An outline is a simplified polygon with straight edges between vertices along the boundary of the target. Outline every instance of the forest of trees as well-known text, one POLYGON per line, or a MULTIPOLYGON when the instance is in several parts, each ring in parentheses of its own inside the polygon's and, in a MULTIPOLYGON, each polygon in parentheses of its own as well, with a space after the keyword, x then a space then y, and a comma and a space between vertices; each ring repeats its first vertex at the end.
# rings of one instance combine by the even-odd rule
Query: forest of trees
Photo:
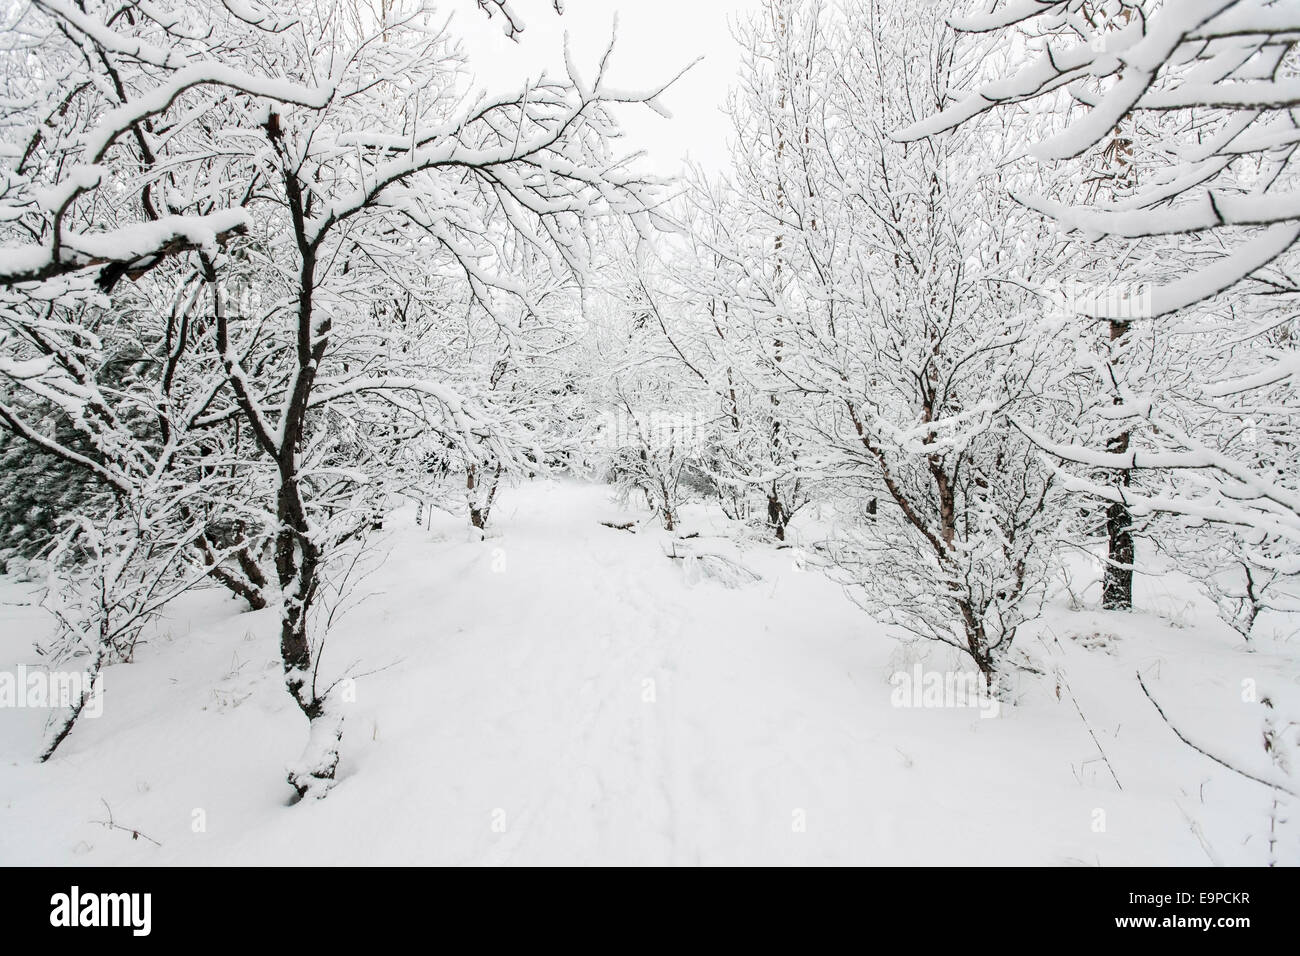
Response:
MULTIPOLYGON (((790 523, 812 504, 836 510, 838 534, 816 545, 814 563, 848 588, 872 618, 956 649, 991 683, 1009 663, 1019 628, 1036 617, 1064 555, 1100 555, 1105 608, 1130 609, 1134 575, 1158 549, 1173 553, 1247 643, 1260 613, 1293 610, 1300 567, 1300 334, 1295 309, 1300 292, 1300 5, 1253 0, 993 0, 975 5, 876 0, 768 0, 736 29, 744 61, 727 107, 734 148, 730 169, 661 180, 628 155, 617 118, 633 108, 661 111, 671 74, 635 91, 609 85, 610 52, 497 99, 471 97, 467 62, 444 16, 423 0, 197 0, 165 10, 143 1, 31 0, 7 14, 0 121, 0 553, 10 571, 42 576, 58 631, 41 653, 96 669, 130 659, 140 630, 169 600, 199 585, 218 585, 252 609, 277 608, 285 689, 311 727, 306 749, 289 773, 297 794, 323 796, 334 782, 344 719, 319 665, 330 625, 319 596, 392 510, 406 503, 456 510, 480 533, 491 527, 498 486, 562 472, 608 482, 673 532, 688 501, 709 501, 740 528, 785 544, 790 523)), ((511 34, 525 28, 507 0, 479 0, 480 14, 511 34)), ((42 747, 47 758, 76 726, 75 704, 42 747)))

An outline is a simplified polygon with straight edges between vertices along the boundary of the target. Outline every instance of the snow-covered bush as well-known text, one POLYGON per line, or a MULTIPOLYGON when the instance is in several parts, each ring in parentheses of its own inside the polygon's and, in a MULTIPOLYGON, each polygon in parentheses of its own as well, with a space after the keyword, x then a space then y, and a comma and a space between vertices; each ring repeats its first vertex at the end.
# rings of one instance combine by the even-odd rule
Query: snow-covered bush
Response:
POLYGON ((1013 141, 1008 131, 988 129, 904 147, 889 132, 946 101, 953 52, 939 25, 902 3, 875 3, 837 10, 815 3, 773 0, 743 33, 749 53, 741 93, 732 106, 738 142, 732 191, 696 190, 697 209, 714 221, 705 231, 718 267, 703 266, 698 285, 726 304, 730 334, 741 341, 748 409, 765 431, 754 449, 758 482, 770 482, 773 511, 796 507, 813 486, 857 500, 857 531, 831 551, 873 615, 961 649, 991 678, 1021 623, 1035 612, 1058 519, 1055 483, 1036 448, 1011 424, 1017 414, 1054 415, 1054 405, 1038 398, 1055 329, 998 251, 1013 241, 1022 245, 1019 270, 1044 270, 1047 248, 1004 194, 1005 186, 973 150, 973 141, 1013 141))

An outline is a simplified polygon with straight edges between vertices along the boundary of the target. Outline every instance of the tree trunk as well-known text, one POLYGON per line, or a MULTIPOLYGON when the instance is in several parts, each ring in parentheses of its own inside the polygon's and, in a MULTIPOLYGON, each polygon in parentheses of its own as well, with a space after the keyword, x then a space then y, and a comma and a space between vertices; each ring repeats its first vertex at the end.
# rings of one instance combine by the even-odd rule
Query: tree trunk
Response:
POLYGON ((476 465, 468 467, 466 485, 470 520, 473 527, 481 531, 486 529, 503 467, 498 463, 488 477, 479 482, 476 465))
POLYGON ((1112 502, 1107 505, 1108 560, 1103 577, 1102 606, 1107 609, 1118 610, 1130 610, 1132 606, 1133 565, 1135 560, 1135 543, 1131 528, 1131 518, 1128 508, 1122 503, 1112 502))
MULTIPOLYGON (((1135 545, 1129 508, 1122 502, 1109 502, 1106 509, 1106 522, 1108 545, 1108 560, 1104 570, 1102 590, 1102 607, 1113 610, 1130 610, 1132 606, 1133 565, 1135 560, 1135 545)), ((1109 439, 1106 451, 1119 454, 1126 452, 1129 444, 1129 433, 1127 430, 1109 439)), ((1122 339, 1127 330, 1127 322, 1110 320, 1110 339, 1113 344, 1122 339)), ((1128 486, 1131 474, 1126 470, 1119 470, 1114 475, 1114 486, 1121 490, 1128 486)))
POLYGON ((959 600, 958 604, 963 618, 963 627, 967 643, 967 651, 976 665, 984 682, 986 690, 992 691, 996 674, 996 666, 981 617, 968 601, 959 600))
POLYGON ((785 538, 785 532, 788 519, 774 487, 773 491, 768 494, 768 524, 772 529, 776 540, 784 542, 785 538))

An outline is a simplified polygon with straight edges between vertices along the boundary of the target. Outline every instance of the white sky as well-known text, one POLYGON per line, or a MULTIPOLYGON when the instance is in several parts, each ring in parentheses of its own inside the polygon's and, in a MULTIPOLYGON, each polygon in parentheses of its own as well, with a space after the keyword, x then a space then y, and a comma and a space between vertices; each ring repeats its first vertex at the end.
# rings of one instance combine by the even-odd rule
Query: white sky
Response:
POLYGON ((565 0, 563 17, 555 15, 551 0, 513 0, 513 7, 526 26, 517 42, 505 38, 500 17, 490 21, 474 0, 447 0, 455 15, 451 30, 464 41, 470 64, 481 84, 493 90, 516 86, 525 77, 538 75, 544 68, 553 77, 564 77, 563 38, 568 33, 576 67, 584 78, 590 78, 607 44, 617 15, 617 41, 610 69, 610 83, 622 90, 654 89, 697 57, 705 57, 661 98, 674 117, 666 120, 643 108, 620 112, 629 148, 647 151, 646 168, 667 176, 679 171, 686 156, 711 171, 721 170, 728 163, 730 123, 720 111, 739 65, 739 52, 729 24, 759 7, 760 0, 565 0))

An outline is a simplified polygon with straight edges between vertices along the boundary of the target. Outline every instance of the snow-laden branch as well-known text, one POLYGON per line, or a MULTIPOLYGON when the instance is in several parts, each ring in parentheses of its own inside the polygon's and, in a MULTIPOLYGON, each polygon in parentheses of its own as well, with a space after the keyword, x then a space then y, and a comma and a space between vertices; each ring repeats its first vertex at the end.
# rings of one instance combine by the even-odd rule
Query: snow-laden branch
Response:
POLYGON ((1262 0, 1184 0, 1147 7, 1125 5, 1115 17, 1086 6, 1028 0, 995 1, 980 13, 951 18, 953 28, 973 34, 974 56, 1013 63, 1006 73, 952 97, 932 114, 904 124, 891 135, 904 142, 947 133, 1005 105, 1033 103, 1041 113, 1065 119, 1041 124, 1048 133, 1028 150, 1044 163, 1076 159, 1117 136, 1129 167, 1137 162, 1127 128, 1136 123, 1144 183, 1108 204, 1079 205, 1078 201, 1021 194, 1027 205, 1090 237, 1154 238, 1235 229, 1263 232, 1226 247, 1219 262, 1198 268, 1187 280, 1157 291, 1161 316, 1211 298, 1273 261, 1300 237, 1300 205, 1285 174, 1296 142, 1292 111, 1300 102, 1300 83, 1293 77, 1300 19, 1291 5, 1262 0), (1251 159, 1269 170, 1253 189, 1244 189, 1232 172, 1251 159), (1036 28, 1042 42, 1024 43, 1022 32, 1036 28), (1070 107, 1061 93, 1066 87, 1079 109, 1070 107))
POLYGON ((119 263, 129 274, 131 265, 192 251, 214 253, 232 238, 247 232, 248 218, 244 210, 232 209, 201 216, 167 216, 151 222, 142 222, 100 232, 60 232, 58 245, 0 247, 0 285, 7 286, 46 280, 93 267, 119 263))

